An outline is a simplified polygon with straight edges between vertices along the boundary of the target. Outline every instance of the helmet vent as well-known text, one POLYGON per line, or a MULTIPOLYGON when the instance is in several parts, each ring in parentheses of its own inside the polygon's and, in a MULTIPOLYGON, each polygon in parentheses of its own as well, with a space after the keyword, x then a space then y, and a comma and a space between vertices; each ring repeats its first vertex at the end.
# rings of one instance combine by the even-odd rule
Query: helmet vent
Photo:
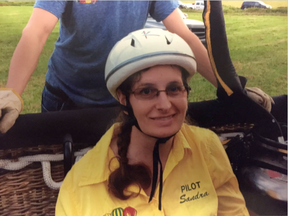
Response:
POLYGON ((172 43, 170 41, 165 35, 166 41, 168 45, 172 43))
POLYGON ((135 42, 133 38, 131 41, 131 46, 135 47, 135 42))

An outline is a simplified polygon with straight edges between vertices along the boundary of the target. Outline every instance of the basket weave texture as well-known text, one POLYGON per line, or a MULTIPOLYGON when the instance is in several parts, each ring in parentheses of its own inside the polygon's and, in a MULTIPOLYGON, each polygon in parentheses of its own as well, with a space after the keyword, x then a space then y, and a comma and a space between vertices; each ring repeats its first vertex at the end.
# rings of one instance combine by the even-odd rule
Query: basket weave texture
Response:
MULTIPOLYGON (((43 178, 42 166, 40 162, 35 162, 20 170, 10 171, 0 169, 0 216, 24 216, 37 215, 44 216, 55 215, 55 206, 59 190, 53 190, 46 185, 43 178)), ((4 150, 0 150, 0 159, 12 159, 16 161, 18 157, 41 154, 63 154, 63 144, 59 145, 41 146, 41 145, 31 148, 24 148, 4 150)), ((52 178, 56 183, 64 180, 64 168, 63 161, 59 161, 57 162, 51 162, 51 174, 52 178)), ((75 150, 87 147, 87 145, 77 145, 75 148, 74 144, 72 145, 75 150)))

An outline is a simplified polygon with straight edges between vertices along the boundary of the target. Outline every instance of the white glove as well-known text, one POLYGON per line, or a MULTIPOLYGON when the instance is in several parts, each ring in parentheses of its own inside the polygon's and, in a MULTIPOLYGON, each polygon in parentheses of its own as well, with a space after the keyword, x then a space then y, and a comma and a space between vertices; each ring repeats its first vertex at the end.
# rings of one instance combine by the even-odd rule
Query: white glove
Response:
POLYGON ((2 133, 6 133, 14 124, 19 115, 22 110, 23 106, 23 101, 21 97, 12 89, 5 88, 1 88, 0 91, 0 119, 1 117, 0 124, 0 132, 2 133))
POLYGON ((271 112, 272 106, 272 104, 276 104, 275 103, 272 97, 268 95, 260 89, 256 87, 249 87, 245 88, 246 91, 248 96, 253 100, 262 106, 269 112, 271 112))

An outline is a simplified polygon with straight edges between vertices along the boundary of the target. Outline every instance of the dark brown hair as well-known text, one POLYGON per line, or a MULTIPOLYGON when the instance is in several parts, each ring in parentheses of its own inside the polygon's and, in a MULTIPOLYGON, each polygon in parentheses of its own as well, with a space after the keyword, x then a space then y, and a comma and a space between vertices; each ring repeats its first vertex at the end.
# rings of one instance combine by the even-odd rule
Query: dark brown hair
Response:
MULTIPOLYGON (((151 177, 152 175, 148 167, 143 164, 136 164, 130 165, 127 156, 127 154, 130 142, 132 126, 134 125, 134 120, 128 115, 124 114, 124 112, 121 112, 118 118, 120 122, 118 137, 117 141, 118 153, 119 168, 112 172, 109 177, 108 186, 110 192, 116 197, 122 200, 125 200, 131 197, 131 194, 125 193, 125 189, 131 184, 135 184, 139 186, 139 193, 141 188, 146 189, 150 186, 151 182, 151 177)), ((120 85, 119 89, 126 98, 126 100, 129 100, 130 91, 135 82, 139 81, 141 78, 141 74, 145 71, 150 69, 148 68, 138 72, 128 78, 120 85)), ((187 80, 188 72, 184 69, 180 68, 182 73, 182 78, 184 86, 188 86, 187 80)), ((127 101, 129 107, 129 101, 127 101)))

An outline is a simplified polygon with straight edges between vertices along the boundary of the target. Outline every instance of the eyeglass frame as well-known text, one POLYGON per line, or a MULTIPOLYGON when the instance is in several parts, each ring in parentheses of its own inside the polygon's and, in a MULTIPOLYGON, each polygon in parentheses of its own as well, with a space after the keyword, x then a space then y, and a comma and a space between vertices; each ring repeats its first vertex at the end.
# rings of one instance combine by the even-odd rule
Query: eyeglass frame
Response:
MULTIPOLYGON (((177 97, 178 95, 173 96, 169 95, 167 88, 163 90, 158 90, 157 88, 151 87, 154 89, 152 90, 157 90, 155 96, 154 94, 152 98, 140 98, 142 97, 138 95, 140 94, 136 94, 138 93, 136 92, 135 91, 139 90, 137 89, 142 90, 146 88, 139 88, 134 90, 134 91, 130 91, 129 93, 134 95, 136 99, 141 100, 152 100, 158 97, 160 93, 161 92, 165 92, 168 97, 177 97), (139 96, 136 96, 137 95, 139 96)), ((191 87, 189 86, 183 85, 180 87, 185 87, 180 91, 182 92, 186 91, 187 92, 187 96, 188 96, 190 91, 191 91, 191 87)))

